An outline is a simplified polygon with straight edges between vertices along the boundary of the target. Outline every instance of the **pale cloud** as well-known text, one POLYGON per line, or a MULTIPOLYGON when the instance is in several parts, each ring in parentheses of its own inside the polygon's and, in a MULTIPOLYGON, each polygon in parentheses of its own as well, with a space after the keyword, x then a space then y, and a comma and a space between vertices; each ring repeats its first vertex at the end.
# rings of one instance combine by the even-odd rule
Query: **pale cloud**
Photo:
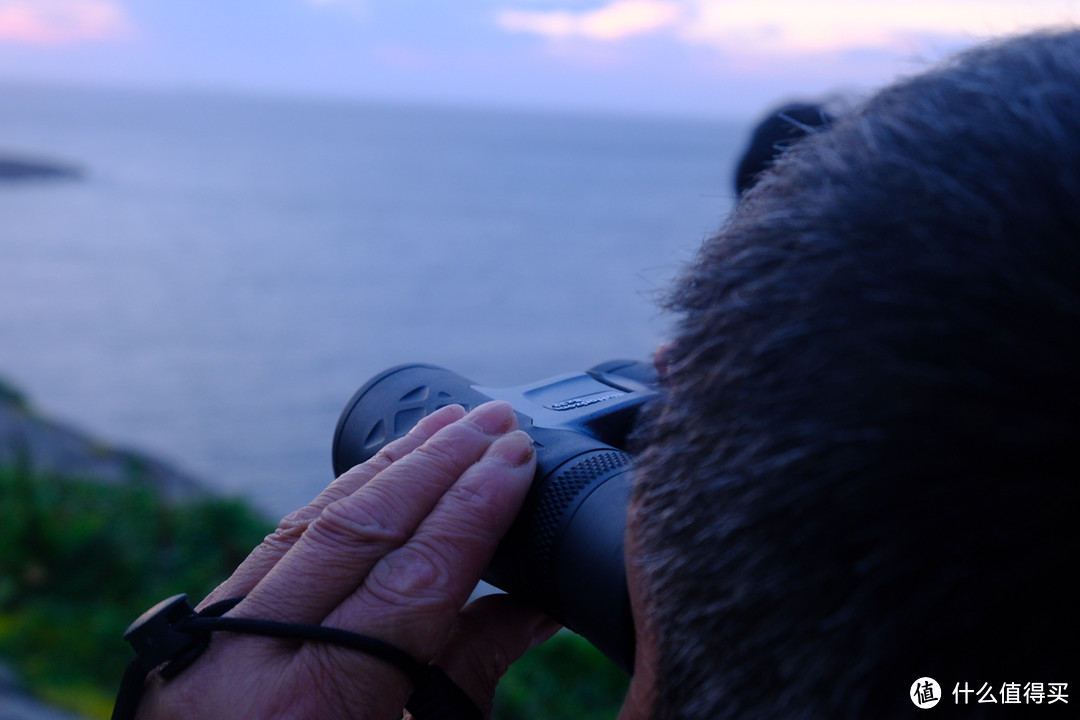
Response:
POLYGON ((759 54, 803 54, 866 48, 892 49, 909 52, 927 37, 941 37, 974 39, 1077 20, 1076 2, 1019 2, 1015 0, 910 0, 906 2, 870 2, 866 0, 830 0, 818 2, 795 0, 768 0, 757 2, 711 2, 707 0, 693 0, 691 20, 678 28, 681 38, 759 54))
POLYGON ((682 20, 684 7, 681 3, 658 0, 617 0, 600 8, 582 11, 554 10, 505 10, 496 14, 496 22, 503 30, 531 33, 553 38, 581 37, 595 40, 612 41, 674 27, 682 20))
POLYGON ((507 9, 496 13, 496 22, 503 30, 530 33, 553 39, 581 38, 608 42, 646 33, 664 33, 677 40, 716 47, 743 55, 801 55, 869 48, 907 52, 918 49, 919 42, 936 37, 976 39, 1041 26, 1078 22, 1077 0, 885 0, 618 0, 586 9, 507 9))
POLYGON ((114 0, 0 0, 0 43, 13 43, 47 45, 59 45, 83 42, 116 40, 129 36, 132 31, 132 26, 122 7, 114 0))

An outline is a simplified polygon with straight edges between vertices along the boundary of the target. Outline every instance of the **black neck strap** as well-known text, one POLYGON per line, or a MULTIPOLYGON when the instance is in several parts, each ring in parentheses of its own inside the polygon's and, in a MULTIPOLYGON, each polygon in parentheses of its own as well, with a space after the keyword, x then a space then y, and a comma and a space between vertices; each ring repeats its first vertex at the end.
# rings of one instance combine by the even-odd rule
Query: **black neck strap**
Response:
POLYGON ((196 614, 184 595, 178 595, 161 602, 139 617, 128 629, 124 636, 138 654, 125 671, 111 720, 133 720, 141 697, 146 678, 155 668, 165 681, 174 678, 200 656, 209 644, 211 633, 220 631, 333 644, 374 656, 398 668, 410 679, 415 689, 405 707, 418 720, 481 720, 483 715, 471 698, 436 666, 419 662, 403 650, 380 639, 334 628, 245 618, 223 617, 226 613, 242 601, 243 596, 212 604, 196 614))

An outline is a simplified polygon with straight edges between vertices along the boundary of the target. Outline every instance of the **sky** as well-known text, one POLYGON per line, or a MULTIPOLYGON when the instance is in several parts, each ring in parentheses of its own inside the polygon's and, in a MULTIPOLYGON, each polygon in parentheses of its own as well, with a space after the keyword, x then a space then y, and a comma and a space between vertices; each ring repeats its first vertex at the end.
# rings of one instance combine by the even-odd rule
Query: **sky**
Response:
POLYGON ((0 0, 0 81, 66 83, 406 101, 669 115, 744 118, 779 99, 817 97, 827 93, 869 90, 982 39, 1043 26, 1080 21, 1080 0, 473 0, 454 2, 435 0, 0 0))

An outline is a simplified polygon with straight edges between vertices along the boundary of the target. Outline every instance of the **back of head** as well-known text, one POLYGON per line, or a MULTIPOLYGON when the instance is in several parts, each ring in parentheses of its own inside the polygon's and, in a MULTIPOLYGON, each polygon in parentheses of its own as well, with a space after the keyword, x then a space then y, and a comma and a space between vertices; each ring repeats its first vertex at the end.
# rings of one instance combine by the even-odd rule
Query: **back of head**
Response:
POLYGON ((912 713, 909 686, 922 675, 937 679, 950 706, 954 687, 991 685, 999 702, 1003 683, 1060 682, 1072 649, 1072 610, 1065 588, 1073 558, 1071 520, 1080 470, 1080 342, 1080 31, 1021 37, 973 50, 944 67, 889 88, 827 130, 798 142, 743 198, 719 234, 707 242, 670 299, 680 318, 665 401, 652 411, 630 520, 660 654, 656 717, 890 717, 912 713))

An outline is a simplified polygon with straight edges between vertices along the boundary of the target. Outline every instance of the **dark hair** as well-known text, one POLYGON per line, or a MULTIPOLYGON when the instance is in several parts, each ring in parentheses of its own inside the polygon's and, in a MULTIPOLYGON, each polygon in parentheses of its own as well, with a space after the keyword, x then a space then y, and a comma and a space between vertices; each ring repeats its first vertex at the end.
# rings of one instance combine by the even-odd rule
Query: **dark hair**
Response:
POLYGON ((1062 682, 1074 652, 1074 522, 1080 454, 1080 32, 1046 32, 983 46, 936 70, 889 87, 828 129, 801 140, 744 196, 718 235, 706 242, 670 297, 679 321, 664 399, 650 410, 630 518, 650 618, 659 641, 656 718, 793 717, 889 717, 916 711, 907 693, 919 676, 935 677, 949 706, 955 684, 991 685, 999 702, 1003 682, 1062 682))

